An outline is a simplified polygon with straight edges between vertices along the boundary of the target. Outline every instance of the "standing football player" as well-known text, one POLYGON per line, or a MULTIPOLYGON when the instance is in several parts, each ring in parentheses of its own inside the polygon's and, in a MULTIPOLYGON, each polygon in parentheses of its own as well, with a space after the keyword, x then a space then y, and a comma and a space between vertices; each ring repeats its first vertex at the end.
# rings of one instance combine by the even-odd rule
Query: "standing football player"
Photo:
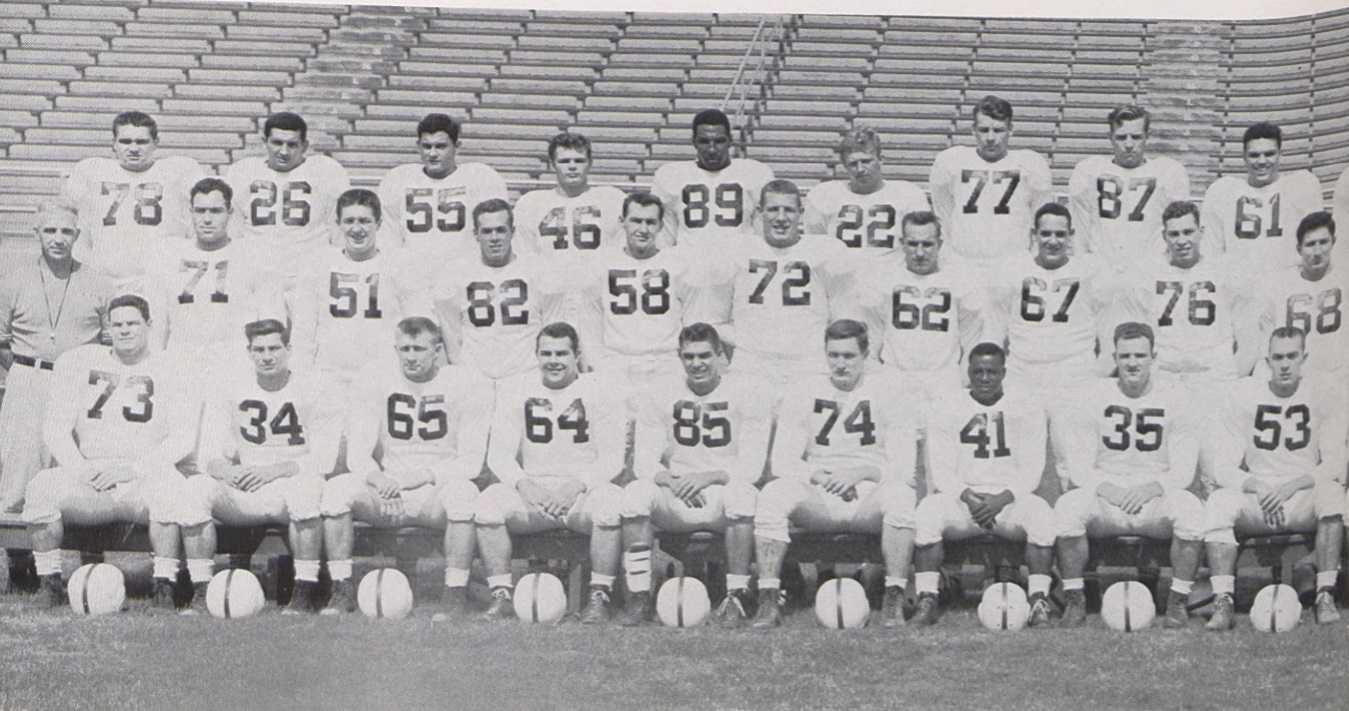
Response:
POLYGON ((1341 216, 1342 219, 1349 215, 1349 168, 1345 168, 1347 169, 1340 175, 1335 184, 1332 199, 1332 206, 1333 214, 1341 216))
POLYGON ((76 258, 106 273, 120 284, 141 274, 144 261, 172 240, 180 240, 188 231, 188 188, 207 173, 195 160, 185 156, 157 157, 158 129, 153 117, 139 111, 129 111, 117 114, 112 123, 114 158, 93 157, 82 160, 74 166, 62 188, 61 201, 79 208, 81 232, 85 239, 77 245, 76 258))
POLYGON ((7 372, 3 397, 0 401, 0 503, 0 511, 17 514, 23 507, 25 490, 32 476, 49 465, 49 454, 41 433, 58 357, 76 347, 99 342, 111 286, 104 274, 74 258, 72 252, 81 235, 76 209, 63 204, 43 203, 39 208, 33 228, 41 249, 37 259, 17 265, 0 282, 0 364, 7 372))
POLYGON ((548 143, 548 164, 555 174, 557 187, 524 193, 515 205, 515 216, 518 224, 517 235, 522 251, 540 254, 546 258, 589 261, 597 254, 614 255, 623 244, 620 226, 620 217, 625 196, 622 190, 611 186, 590 186, 589 175, 592 164, 591 142, 580 133, 562 132, 553 137, 548 143))
POLYGON ((1012 107, 1006 100, 990 95, 980 100, 973 110, 973 132, 977 146, 954 146, 939 152, 932 166, 929 181, 933 208, 947 231, 952 248, 964 258, 980 260, 998 258, 1027 249, 1024 236, 1030 228, 1034 210, 1051 198, 1052 181, 1048 161, 1038 153, 1028 149, 1008 150, 1012 131, 1012 107))
POLYGON ((831 235, 851 250, 896 250, 903 216, 910 212, 931 209, 926 195, 920 187, 904 180, 887 180, 884 175, 880 138, 871 127, 858 127, 845 132, 839 147, 840 159, 849 176, 848 180, 836 180, 820 183, 810 190, 806 198, 806 228, 809 233, 831 235))
POLYGON ((721 375, 722 344, 715 328, 705 323, 693 323, 679 333, 679 359, 686 374, 683 379, 657 382, 640 402, 634 456, 635 481, 626 486, 623 517, 626 581, 630 596, 621 623, 636 624, 651 618, 651 551, 655 528, 668 532, 723 531, 728 565, 727 594, 715 616, 722 626, 740 626, 753 602, 749 588, 757 489, 767 458, 774 396, 772 390, 754 376, 721 375))
POLYGON ((349 473, 340 474, 325 482, 321 504, 328 569, 335 586, 324 614, 351 612, 356 608, 356 591, 352 584, 353 520, 384 527, 421 526, 445 530, 444 549, 447 560, 445 605, 448 617, 461 618, 466 609, 469 569, 477 545, 472 512, 479 491, 473 480, 480 474, 486 454, 492 399, 491 384, 470 369, 440 365, 441 333, 432 320, 414 315, 399 322, 393 344, 398 363, 386 356, 373 358, 354 381, 349 402, 346 429, 349 473))
POLYGON ((1067 470, 1074 488, 1061 496, 1054 507, 1059 567, 1066 599, 1061 623, 1070 627, 1083 625, 1086 613, 1083 578, 1089 556, 1088 536, 1142 535, 1152 538, 1170 538, 1173 581, 1166 611, 1168 627, 1185 626, 1186 604, 1200 560, 1206 525, 1202 502, 1187 490, 1195 478, 1201 435, 1192 395, 1185 389, 1152 373, 1155 355, 1153 329, 1145 323, 1124 322, 1115 329, 1113 341, 1118 378, 1096 380, 1077 402, 1078 416, 1068 419, 1072 439, 1067 470))
POLYGON ((869 340, 865 324, 844 318, 830 324, 824 334, 824 346, 830 375, 801 381, 781 402, 771 452, 775 478, 760 491, 755 516, 754 535, 759 574, 759 599, 753 627, 776 627, 781 621, 780 572, 790 541, 791 526, 808 531, 879 533, 886 569, 882 623, 886 628, 904 625, 902 607, 914 542, 916 426, 917 411, 890 371, 867 367, 869 340))
MULTIPOLYGON (((1261 340, 1266 343, 1274 330, 1280 327, 1295 327, 1304 332, 1306 361, 1303 369, 1308 375, 1325 376, 1328 382, 1349 385, 1349 329, 1344 323, 1345 298, 1349 293, 1349 271, 1335 265, 1333 257, 1336 241, 1336 222, 1328 212, 1318 211, 1310 214, 1299 223, 1297 231, 1298 250, 1302 262, 1295 268, 1276 271, 1266 277, 1265 301, 1261 318, 1261 340)), ((1349 397, 1341 401, 1349 407, 1349 397)))
POLYGON ((121 295, 108 302, 108 324, 112 345, 86 344, 69 350, 57 361, 43 435, 56 466, 37 473, 27 487, 23 519, 28 527, 41 586, 37 602, 40 607, 58 607, 65 599, 60 547, 67 524, 90 526, 118 522, 149 523, 153 554, 154 610, 171 610, 180 561, 178 509, 183 476, 175 466, 192 452, 196 439, 193 429, 198 420, 199 402, 193 395, 192 385, 177 375, 180 366, 152 347, 149 304, 137 295, 121 295))
POLYGON ((1024 542, 1031 610, 1028 623, 1032 628, 1047 625, 1051 619, 1048 598, 1055 532, 1051 506, 1036 494, 1045 465, 1047 420, 1043 406, 1029 388, 1005 391, 1006 355, 998 345, 984 342, 973 347, 968 362, 970 389, 946 394, 941 407, 931 410, 926 428, 928 463, 934 486, 916 507, 915 583, 919 595, 913 621, 921 625, 935 624, 939 615, 938 590, 945 540, 961 540, 991 532, 1001 538, 1024 542))
POLYGON ((1190 182, 1185 167, 1173 157, 1147 155, 1147 145, 1150 135, 1151 114, 1141 106, 1129 105, 1113 109, 1107 119, 1114 156, 1090 156, 1078 163, 1071 174, 1068 192, 1074 220, 1080 235, 1079 242, 1085 249, 1121 266, 1133 264, 1164 249, 1159 237, 1162 228, 1161 215, 1165 207, 1175 201, 1190 199, 1190 182))
POLYGON ((513 548, 510 536, 564 528, 590 536, 591 577, 587 603, 582 612, 581 623, 594 624, 608 621, 611 589, 620 566, 623 490, 613 483, 624 468, 626 405, 622 394, 596 375, 578 373, 579 337, 571 325, 557 321, 541 328, 537 340, 538 372, 523 374, 503 384, 498 393, 489 446, 488 465, 500 481, 484 490, 476 500, 475 519, 480 549, 494 600, 483 618, 496 621, 513 617, 511 561, 513 548))
POLYGON ((319 507, 325 478, 335 469, 342 424, 333 383, 306 373, 296 373, 290 369, 291 346, 288 330, 280 321, 270 319, 247 324, 245 334, 254 371, 240 377, 228 377, 219 383, 204 412, 198 461, 199 474, 189 477, 183 486, 182 527, 189 574, 194 588, 194 609, 203 611, 216 548, 216 524, 232 526, 287 525, 290 550, 295 559, 296 588, 284 612, 293 614, 315 611, 323 530, 319 507))
POLYGON ((1234 624, 1233 598, 1238 548, 1235 533, 1262 535, 1285 532, 1316 532, 1315 556, 1317 568, 1315 610, 1318 623, 1325 624, 1341 619, 1334 596, 1343 538, 1344 488, 1340 481, 1346 470, 1344 403, 1334 401, 1343 389, 1303 377, 1305 334, 1296 327, 1281 326, 1272 333, 1268 349, 1269 378, 1257 377, 1245 378, 1230 391, 1225 423, 1236 440, 1224 451, 1232 456, 1218 476, 1219 487, 1207 500, 1208 531, 1205 537, 1215 608, 1206 629, 1218 631, 1231 629, 1234 624))

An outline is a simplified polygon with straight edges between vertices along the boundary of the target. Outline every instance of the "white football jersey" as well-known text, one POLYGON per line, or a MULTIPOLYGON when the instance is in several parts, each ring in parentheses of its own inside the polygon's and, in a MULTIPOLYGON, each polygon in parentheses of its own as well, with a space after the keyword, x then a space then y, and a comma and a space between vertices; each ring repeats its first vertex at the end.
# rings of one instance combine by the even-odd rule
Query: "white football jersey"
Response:
POLYGON ((1113 156, 1090 156, 1078 163, 1071 174, 1068 190, 1077 242, 1088 251, 1098 254, 1116 264, 1127 265, 1164 251, 1161 215, 1170 202, 1190 199, 1190 181, 1184 165, 1175 159, 1163 156, 1151 157, 1135 169, 1116 165, 1113 156))
POLYGON ((1253 377, 1243 379, 1227 392, 1228 398, 1224 415, 1228 433, 1236 439, 1223 451, 1231 461, 1217 472, 1219 485, 1240 488, 1248 475, 1278 483, 1304 475, 1327 479, 1344 477, 1346 462, 1345 441, 1346 425, 1343 403, 1335 401, 1343 391, 1331 382, 1304 378, 1291 396, 1281 398, 1272 391, 1267 378, 1253 377))
POLYGON ((1047 420, 1043 404, 1031 394, 1029 389, 1010 389, 993 405, 982 405, 963 388, 958 391, 945 393, 940 399, 941 404, 929 411, 926 432, 929 470, 936 492, 958 495, 968 487, 985 494, 1010 490, 1018 499, 1030 495, 1039 485, 1046 459, 1047 420))
POLYGON ((546 258, 574 258, 587 262, 601 254, 611 255, 621 250, 626 239, 621 220, 625 192, 613 186, 596 186, 576 197, 564 196, 555 189, 534 190, 521 196, 514 208, 515 242, 522 252, 537 253, 546 258))
POLYGON ((648 478, 665 469, 677 474, 724 471, 735 481, 754 485, 761 476, 767 459, 774 402, 772 389, 757 378, 726 374, 712 391, 703 396, 694 393, 683 378, 656 383, 639 399, 634 457, 634 474, 640 478, 648 478))
POLYGON ((1147 391, 1141 397, 1131 397, 1122 392, 1116 379, 1104 378, 1091 381, 1076 402, 1065 404, 1071 411, 1060 420, 1067 440, 1067 466, 1059 469, 1066 472, 1075 486, 1092 490, 1105 480, 1129 487, 1155 481, 1169 490, 1184 489, 1193 482, 1198 462, 1201 433, 1191 392, 1172 380, 1159 378, 1154 373, 1147 391))
POLYGON ((580 332, 589 363, 596 368, 612 355, 668 354, 671 359, 676 357, 679 333, 685 325, 701 320, 699 313, 710 309, 698 306, 707 300, 698 285, 686 251, 672 248, 662 250, 647 259, 636 259, 622 250, 601 257, 591 266, 577 271, 584 280, 579 286, 576 325, 580 332))
POLYGON ((891 250, 899 247, 902 219, 908 212, 931 210, 927 194, 918 186, 904 180, 885 180, 877 191, 864 195, 851 191, 849 180, 835 180, 818 184, 807 193, 805 211, 805 230, 811 233, 832 236, 846 247, 867 252, 874 250, 891 250))
POLYGON ((198 466, 205 470, 209 462, 222 459, 231 464, 252 465, 269 465, 287 461, 296 461, 300 474, 326 477, 335 469, 344 420, 337 404, 345 398, 346 392, 331 382, 319 378, 291 373, 288 382, 279 390, 268 390, 259 385, 255 372, 242 371, 220 382, 207 404, 202 421, 201 447, 198 453, 198 466))
POLYGON ((980 157, 973 146, 953 146, 940 152, 932 165, 929 184, 933 208, 942 223, 944 240, 959 254, 970 259, 990 259, 1026 251, 1029 247, 1029 232, 1035 210, 1052 198, 1052 182, 1048 162, 1038 153, 1027 149, 1011 150, 1002 159, 991 163, 980 157))
POLYGON ((1310 281, 1304 278, 1301 266, 1275 271, 1264 280, 1261 320, 1260 350, 1267 353, 1270 335, 1274 329, 1287 326, 1297 327, 1306 334, 1306 360, 1303 367, 1303 373, 1332 376, 1342 382, 1349 382, 1349 324, 1343 322, 1346 308, 1345 297, 1349 295, 1349 273, 1333 263, 1328 272, 1318 281, 1310 281))
POLYGON ((489 466, 501 482, 513 488, 522 477, 540 477, 554 484, 567 479, 582 480, 591 490, 614 479, 623 471, 628 413, 625 398, 606 380, 591 374, 582 374, 566 388, 552 389, 542 384, 540 373, 537 369, 500 383, 489 444, 489 466))
POLYGON ((494 169, 483 163, 460 163, 454 172, 441 179, 430 178, 420 163, 400 165, 391 169, 381 181, 378 190, 382 208, 382 222, 391 237, 414 253, 450 260, 476 255, 479 251, 474 236, 472 211, 479 203, 492 198, 508 199, 508 192, 504 178, 494 169))
POLYGON ((1202 209, 1202 223, 1207 244, 1259 270, 1295 265, 1300 259, 1296 247, 1296 228, 1305 215, 1322 209, 1322 194, 1319 179, 1308 170, 1284 172, 1275 182, 1260 188, 1251 187, 1245 176, 1224 176, 1212 183, 1205 194, 1202 209))
POLYGON ((329 245, 336 232, 336 203, 341 194, 351 187, 346 169, 334 159, 323 155, 310 155, 298 166, 284 173, 273 170, 262 157, 247 157, 230 166, 222 176, 233 188, 231 229, 237 229, 242 238, 256 241, 264 254, 276 260, 277 268, 289 275, 298 274, 329 245))
POLYGON ((342 249, 328 248, 316 260, 292 303, 295 333, 292 342, 305 368, 312 364, 321 371, 354 374, 373 358, 384 356, 393 345, 396 325, 405 315, 409 292, 403 285, 403 261, 398 253, 381 249, 371 258, 361 261, 352 261, 342 249))
MULTIPOLYGON (((1332 201, 1333 214, 1343 220, 1349 219, 1349 168, 1347 168, 1336 181, 1333 192, 1332 201)), ((1337 251, 1342 253, 1346 249, 1337 245, 1337 251)))
POLYGON ((189 191, 196 182, 206 176, 206 171, 193 158, 167 155, 140 172, 126 170, 115 159, 99 157, 85 159, 76 164, 62 187, 61 200, 78 208, 82 238, 73 246, 73 257, 98 268, 117 280, 131 279, 141 273, 143 261, 154 256, 167 242, 181 240, 185 234, 191 234, 189 191))
POLYGON ((664 207, 663 243, 694 247, 709 258, 719 249, 732 242, 753 238, 752 217, 758 207, 760 194, 764 185, 774 179, 773 170, 766 165, 753 159, 737 158, 721 171, 705 171, 694 161, 683 161, 664 164, 654 173, 651 192, 661 199, 664 207))
POLYGON ((992 307, 1007 326, 1008 370, 1015 377, 1034 373, 1052 379, 1093 377, 1099 374, 1096 367, 1098 343, 1110 344, 1114 325, 1109 315, 1112 300, 1108 267, 1097 255, 1079 254, 1057 269, 1045 269, 1027 254, 1009 258, 989 271, 987 294, 992 307))

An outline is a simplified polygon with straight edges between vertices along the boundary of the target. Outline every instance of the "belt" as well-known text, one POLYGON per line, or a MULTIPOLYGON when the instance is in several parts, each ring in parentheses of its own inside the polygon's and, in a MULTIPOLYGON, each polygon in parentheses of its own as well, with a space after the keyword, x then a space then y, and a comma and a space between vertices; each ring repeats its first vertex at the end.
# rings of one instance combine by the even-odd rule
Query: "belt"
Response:
POLYGON ((49 371, 54 370, 54 363, 51 361, 36 359, 26 355, 14 354, 13 361, 21 365, 38 368, 49 371))

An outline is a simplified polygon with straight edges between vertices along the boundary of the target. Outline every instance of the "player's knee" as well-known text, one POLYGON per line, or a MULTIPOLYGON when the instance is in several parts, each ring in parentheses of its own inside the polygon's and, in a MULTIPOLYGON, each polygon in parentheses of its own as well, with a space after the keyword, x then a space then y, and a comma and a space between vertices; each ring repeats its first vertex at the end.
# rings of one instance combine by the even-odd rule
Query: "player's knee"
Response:
POLYGON ((760 520, 766 517, 771 520, 781 519, 785 521, 795 507, 808 493, 808 485, 793 479, 777 479, 767 484, 757 496, 755 520, 760 520))
POLYGON ((362 477, 353 473, 339 475, 325 481, 321 490, 320 503, 320 511, 322 516, 332 518, 348 515, 352 512, 352 508, 366 485, 362 477))
POLYGON ((918 503, 914 516, 915 522, 915 544, 921 546, 927 546, 936 544, 942 541, 946 521, 947 497, 941 494, 934 494, 926 497, 918 503))
POLYGON ((1166 498, 1166 504, 1171 521, 1174 537, 1188 541, 1203 541, 1208 527, 1208 521, 1204 508, 1204 504, 1193 494, 1188 491, 1181 490, 1167 493, 1166 498))
POLYGON ((1312 493, 1314 514, 1318 520, 1339 516, 1343 517, 1346 513, 1346 498, 1344 488, 1334 478, 1317 477, 1314 482, 1312 493))
POLYGON ((1075 489, 1066 493, 1058 499, 1053 509, 1053 517, 1055 532, 1058 538, 1073 538, 1086 536, 1086 526, 1093 502, 1094 494, 1086 489, 1075 489))
POLYGON ((479 525, 490 526, 500 526, 505 524, 508 515, 513 508, 514 499, 518 496, 513 488, 501 483, 497 483, 490 486, 479 494, 474 504, 474 522, 479 525))
POLYGON ((1043 498, 1032 494, 1017 500, 1015 505, 1019 510, 1019 523, 1025 531, 1028 543, 1035 546, 1046 547, 1053 546, 1055 542, 1057 533, 1052 508, 1043 498))
POLYGON ((282 490, 281 494, 285 501, 287 511, 292 521, 307 521, 319 518, 321 514, 321 502, 323 490, 323 480, 316 476, 297 475, 289 478, 282 490))
POLYGON ((649 517, 659 495, 659 486, 649 479, 636 479, 623 488, 622 503, 622 518, 631 519, 649 517))
POLYGON ((727 519, 740 520, 753 519, 756 514, 757 501, 759 494, 758 490, 752 485, 744 482, 733 482, 726 485, 722 492, 724 513, 727 519))
POLYGON ((480 494, 476 484, 470 480, 452 480, 443 485, 438 492, 438 502, 445 511, 447 520, 453 523, 468 523, 474 520, 477 500, 480 494))
POLYGON ((597 487, 586 494, 583 509, 591 517, 593 525, 607 528, 621 525, 624 502, 623 489, 612 483, 607 483, 597 487))

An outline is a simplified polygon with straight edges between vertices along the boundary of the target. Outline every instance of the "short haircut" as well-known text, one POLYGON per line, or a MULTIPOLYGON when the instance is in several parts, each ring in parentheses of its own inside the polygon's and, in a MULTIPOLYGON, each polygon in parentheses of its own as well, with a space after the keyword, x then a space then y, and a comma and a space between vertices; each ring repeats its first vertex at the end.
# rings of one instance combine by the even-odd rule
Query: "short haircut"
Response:
POLYGON ((484 214, 500 212, 506 212, 508 215, 508 223, 513 229, 513 212, 509 202, 500 198, 492 198, 479 203, 473 208, 472 215, 475 232, 480 226, 480 217, 484 214))
POLYGON ((772 180, 765 184, 761 191, 759 198, 759 206, 761 210, 766 202, 766 196, 771 193, 794 196, 799 207, 803 204, 803 199, 800 188, 795 183, 790 180, 780 178, 772 180))
POLYGON ((826 344, 830 341, 837 340, 856 339, 859 349, 864 353, 869 353, 869 336, 866 325, 861 322, 850 319, 838 319, 829 324, 824 333, 824 340, 826 344))
POLYGON ((558 149, 565 148, 583 152, 589 160, 592 155, 591 141, 582 134, 563 131, 554 136, 549 142, 547 152, 549 163, 555 161, 558 149))
POLYGON ((123 294, 113 298, 109 301, 107 311, 109 315, 118 308, 129 307, 135 308, 147 323, 150 319, 150 309, 148 301, 144 298, 135 294, 123 294))
POLYGON ((1243 135, 1242 143, 1243 149, 1253 140, 1264 139, 1273 139, 1279 147, 1281 147, 1283 134, 1281 128, 1271 122, 1263 121, 1252 125, 1246 129, 1243 135))
POLYGON ((1331 236, 1333 245, 1335 240, 1336 224, 1330 212, 1322 210, 1310 213, 1299 222, 1296 232, 1297 246, 1301 247, 1307 234, 1314 230, 1324 228, 1328 230, 1331 236))
POLYGON ((59 215, 69 217, 75 220, 77 230, 78 228, 78 209, 73 205, 68 202, 55 198, 40 201, 36 209, 35 226, 41 224, 42 215, 59 215))
POLYGON ((412 316, 401 320, 396 327, 399 332, 411 338, 415 338, 423 334, 431 334, 436 342, 443 342, 443 336, 439 326, 432 319, 422 316, 412 316))
POLYGON ((867 126, 858 126, 843 133, 839 148, 840 156, 846 159, 848 154, 856 152, 867 152, 879 157, 881 153, 881 142, 878 134, 874 128, 867 126))
POLYGON ((901 234, 905 227, 911 226, 923 226, 931 224, 937 226, 937 235, 939 239, 942 234, 942 228, 941 223, 935 212, 928 210, 918 210, 906 213, 901 221, 901 234))
POLYGON ((1112 131, 1119 128, 1124 122, 1136 120, 1141 118, 1144 122, 1144 131, 1146 132, 1150 130, 1151 113, 1145 108, 1138 105, 1124 105, 1116 108, 1109 113, 1107 120, 1112 131))
POLYGON ((697 322, 684 327, 680 332, 678 339, 679 349, 682 350, 685 345, 691 343, 707 343, 711 344, 715 352, 719 354, 724 352, 723 342, 717 330, 709 324, 702 322, 697 322))
POLYGON ((971 349, 967 357, 967 362, 971 362, 975 357, 996 357, 1004 366, 1006 362, 1006 352, 1000 345, 990 342, 980 342, 971 349))
POLYGON ((1052 201, 1046 203, 1038 208, 1034 214, 1033 227, 1038 229, 1040 218, 1045 215, 1051 215, 1063 217, 1068 220, 1068 224, 1070 231, 1072 228, 1072 215, 1070 210, 1064 205, 1056 201, 1052 201))
POLYGON ((458 143, 461 127, 460 123, 448 115, 441 113, 430 113, 423 117, 418 123, 416 130, 418 141, 424 135, 445 132, 453 143, 458 143))
POLYGON ((706 125, 721 126, 725 128, 729 137, 732 133, 731 122, 728 117, 722 110, 714 108, 709 108, 701 111, 696 114, 692 121, 692 130, 695 135, 699 126, 706 125))
POLYGON ((1162 217, 1163 225, 1168 221, 1182 217, 1186 215, 1193 215, 1195 220, 1196 224, 1200 224, 1201 214, 1199 206, 1192 201, 1186 200, 1176 200, 1167 205, 1163 212, 1162 217))
POLYGON ((264 123, 262 134, 265 138, 269 138, 272 129, 292 131, 298 131, 301 141, 307 141, 307 122, 299 115, 292 112, 278 112, 269 116, 264 123))
POLYGON ((539 344, 544 337, 555 338, 565 338, 569 340, 573 353, 579 353, 579 336, 575 328, 570 324, 566 322, 553 322, 542 327, 536 339, 536 352, 539 344))
POLYGON ((346 208, 352 206, 365 206, 371 210, 376 221, 381 221, 381 205, 378 195, 372 190, 361 188, 354 188, 346 191, 339 196, 336 208, 336 217, 340 220, 342 211, 346 208))
POLYGON ((659 197, 647 191, 637 191, 627 195, 624 200, 622 208, 622 218, 628 215, 630 206, 635 205, 641 207, 657 206, 659 218, 663 220, 664 212, 664 206, 659 197))
POLYGON ((244 330, 247 341, 250 346, 256 338, 272 334, 280 335, 283 345, 290 345, 290 331, 279 319, 263 319, 245 324, 244 330))
POLYGON ((1286 325, 1276 328, 1271 332, 1270 339, 1271 344, 1275 339, 1284 338, 1297 338, 1304 349, 1306 345, 1306 332, 1296 326, 1286 325))
POLYGON ((130 126, 148 128, 151 139, 157 141, 158 133, 157 122, 149 115, 140 111, 127 111, 119 114, 113 119, 112 126, 113 135, 116 136, 118 128, 122 126, 130 126))
POLYGON ((973 107, 972 116, 977 118, 981 114, 997 120, 1012 122, 1013 110, 1009 102, 995 95, 986 95, 973 107))
POLYGON ((227 182, 220 178, 216 177, 207 177, 201 179, 194 184, 190 190, 189 197, 189 202, 198 195, 203 195, 211 193, 218 192, 222 194, 225 200, 227 209, 232 206, 233 189, 227 182))
POLYGON ((1140 338, 1144 338, 1148 341, 1150 350, 1155 346, 1155 336, 1152 328, 1148 324, 1137 322, 1123 322, 1115 328, 1112 343, 1117 344, 1122 340, 1140 338))

